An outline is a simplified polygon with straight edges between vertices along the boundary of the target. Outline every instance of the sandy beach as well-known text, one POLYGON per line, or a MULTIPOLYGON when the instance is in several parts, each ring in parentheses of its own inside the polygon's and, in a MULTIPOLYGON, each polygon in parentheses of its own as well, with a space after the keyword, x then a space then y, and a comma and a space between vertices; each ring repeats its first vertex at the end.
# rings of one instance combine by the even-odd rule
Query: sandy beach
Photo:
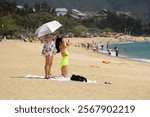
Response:
MULTIPOLYGON (((150 99, 150 63, 135 61, 121 58, 111 57, 103 54, 97 53, 92 52, 92 50, 87 50, 83 48, 79 47, 75 47, 74 45, 80 42, 91 42, 93 39, 96 43, 100 41, 107 42, 111 38, 89 38, 91 39, 83 38, 70 38, 71 45, 68 49, 70 57, 69 72, 69 76, 75 74, 85 76, 89 80, 94 80, 98 83, 91 83, 75 82, 71 81, 67 82, 64 82, 49 80, 35 78, 34 79, 24 77, 29 74, 38 75, 44 75, 44 58, 41 54, 43 44, 39 43, 40 42, 35 43, 25 42, 17 40, 8 40, 0 42, 0 100, 24 100, 28 99, 39 100, 49 100, 53 99, 64 100, 83 100, 89 99, 92 100, 126 100, 144 100, 150 99), (109 64, 102 63, 102 61, 109 61, 109 64), (109 82, 111 84, 105 84, 105 82, 109 82)), ((60 76, 60 69, 59 65, 61 58, 60 54, 56 54, 54 60, 52 72, 55 75, 60 76)), ((115 42, 117 40, 111 39, 115 42)))

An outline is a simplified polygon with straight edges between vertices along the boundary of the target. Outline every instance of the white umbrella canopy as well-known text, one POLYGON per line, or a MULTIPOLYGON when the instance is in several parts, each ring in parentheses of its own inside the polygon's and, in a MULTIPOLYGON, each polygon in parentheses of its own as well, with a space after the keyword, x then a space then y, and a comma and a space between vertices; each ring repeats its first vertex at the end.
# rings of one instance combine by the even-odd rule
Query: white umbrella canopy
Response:
POLYGON ((38 37, 39 37, 49 34, 53 33, 59 28, 63 25, 61 24, 57 21, 54 20, 54 21, 49 22, 42 25, 37 29, 36 29, 35 33, 37 36, 38 37))

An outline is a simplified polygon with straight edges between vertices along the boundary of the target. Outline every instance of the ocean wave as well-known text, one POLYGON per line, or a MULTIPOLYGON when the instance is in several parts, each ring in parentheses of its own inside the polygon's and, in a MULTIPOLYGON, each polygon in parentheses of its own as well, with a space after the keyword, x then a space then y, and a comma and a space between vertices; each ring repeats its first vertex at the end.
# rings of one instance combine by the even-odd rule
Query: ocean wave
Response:
MULTIPOLYGON (((150 59, 136 58, 128 57, 130 56, 120 54, 118 57, 121 58, 123 58, 137 61, 145 62, 150 63, 150 59)), ((108 56, 108 52, 105 50, 101 50, 98 52, 106 55, 107 54, 108 56)), ((111 51, 111 56, 114 57, 115 57, 115 52, 113 51, 111 51)))
POLYGON ((134 58, 130 58, 137 61, 147 62, 150 63, 150 59, 146 59, 134 58))

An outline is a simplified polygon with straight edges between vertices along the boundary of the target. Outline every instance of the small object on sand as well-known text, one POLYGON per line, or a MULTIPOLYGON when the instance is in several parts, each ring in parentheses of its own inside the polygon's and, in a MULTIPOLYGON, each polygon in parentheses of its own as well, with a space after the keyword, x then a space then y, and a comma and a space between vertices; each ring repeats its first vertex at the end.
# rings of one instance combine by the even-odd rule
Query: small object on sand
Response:
POLYGON ((73 74, 70 79, 70 80, 75 81, 76 81, 85 82, 83 81, 87 82, 87 79, 84 77, 79 75, 75 75, 73 74))
POLYGON ((104 84, 108 84, 111 85, 111 83, 109 82, 104 82, 104 84))
POLYGON ((94 67, 99 68, 101 66, 94 65, 90 65, 90 67, 94 67))
POLYGON ((103 61, 101 62, 107 64, 112 63, 108 61, 103 61))

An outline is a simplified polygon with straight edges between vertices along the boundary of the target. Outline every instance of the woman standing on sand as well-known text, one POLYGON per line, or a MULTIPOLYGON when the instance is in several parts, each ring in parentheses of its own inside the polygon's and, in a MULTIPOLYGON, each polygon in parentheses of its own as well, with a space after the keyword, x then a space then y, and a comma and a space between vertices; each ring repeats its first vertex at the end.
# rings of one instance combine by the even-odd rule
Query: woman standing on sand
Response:
POLYGON ((52 73, 51 75, 51 69, 53 61, 53 59, 55 51, 55 47, 54 36, 52 35, 47 35, 49 34, 45 35, 44 36, 44 44, 42 52, 42 55, 46 56, 45 57, 45 64, 44 69, 45 73, 45 77, 47 80, 50 76, 51 78, 52 73))
POLYGON ((66 49, 69 45, 69 39, 68 42, 65 42, 62 37, 57 37, 56 41, 56 45, 57 53, 61 52, 62 59, 60 65, 61 69, 61 73, 63 77, 67 77, 68 75, 68 71, 69 57, 68 53, 66 49))

